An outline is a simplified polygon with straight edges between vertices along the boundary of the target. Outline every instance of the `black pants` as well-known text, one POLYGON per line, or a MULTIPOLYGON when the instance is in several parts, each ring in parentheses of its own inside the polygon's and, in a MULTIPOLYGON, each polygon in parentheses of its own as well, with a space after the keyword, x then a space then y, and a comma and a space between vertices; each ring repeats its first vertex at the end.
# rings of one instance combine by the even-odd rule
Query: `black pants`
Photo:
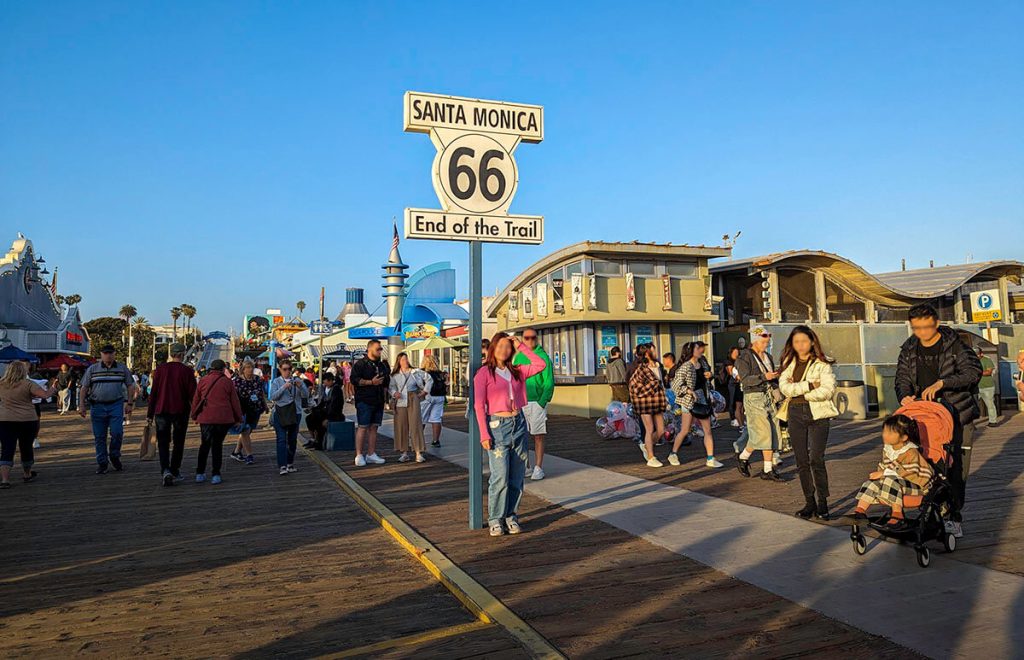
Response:
POLYGON ((154 416, 161 472, 170 471, 175 477, 180 476, 180 469, 182 461, 186 435, 189 422, 188 414, 158 414, 154 416), (173 441, 173 450, 170 448, 173 441))
POLYGON ((24 470, 28 471, 34 463, 34 454, 33 443, 37 435, 40 426, 38 421, 0 421, 0 464, 7 466, 13 466, 13 461, 16 450, 20 451, 22 465, 24 470))
POLYGON ((791 443, 795 456, 802 490, 806 501, 825 501, 829 496, 828 478, 824 457, 830 425, 829 419, 814 420, 808 404, 795 404, 788 407, 788 429, 791 443))
POLYGON ((317 409, 313 409, 305 418, 307 429, 310 433, 313 443, 317 449, 322 449, 326 431, 323 424, 326 420, 326 415, 321 411, 317 409))
POLYGON ((208 454, 212 453, 212 475, 219 475, 221 471, 223 443, 232 424, 201 424, 201 443, 198 454, 196 473, 200 474, 205 473, 208 454))
POLYGON ((954 430, 952 442, 953 447, 952 455, 953 461, 948 473, 948 478, 952 491, 951 506, 953 520, 962 521, 961 511, 965 502, 967 477, 970 467, 970 461, 974 438, 974 428, 973 421, 963 426, 958 419, 954 419, 954 430))

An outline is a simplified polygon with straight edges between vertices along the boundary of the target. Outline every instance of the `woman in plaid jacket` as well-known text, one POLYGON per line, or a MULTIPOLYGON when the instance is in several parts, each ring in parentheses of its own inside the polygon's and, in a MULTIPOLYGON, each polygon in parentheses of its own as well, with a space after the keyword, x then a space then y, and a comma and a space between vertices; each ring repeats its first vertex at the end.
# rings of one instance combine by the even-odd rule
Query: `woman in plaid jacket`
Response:
POLYGON ((649 344, 636 347, 637 365, 630 376, 629 383, 630 400, 635 414, 639 415, 645 431, 644 444, 642 451, 649 467, 662 467, 663 463, 654 456, 654 443, 664 432, 664 421, 663 414, 667 409, 667 400, 663 384, 661 364, 657 361, 654 346, 649 344))

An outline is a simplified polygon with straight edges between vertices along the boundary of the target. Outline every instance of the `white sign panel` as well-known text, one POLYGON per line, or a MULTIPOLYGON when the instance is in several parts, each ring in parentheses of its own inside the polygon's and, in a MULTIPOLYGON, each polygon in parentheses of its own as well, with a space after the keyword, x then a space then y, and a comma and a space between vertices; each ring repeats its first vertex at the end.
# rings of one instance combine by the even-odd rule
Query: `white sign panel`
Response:
POLYGON ((454 214, 436 210, 407 208, 405 212, 405 234, 406 238, 424 239, 474 241, 529 244, 541 244, 544 238, 543 231, 543 217, 536 216, 493 215, 478 215, 454 214))
POLYGON ((548 315, 547 298, 547 282, 541 282, 536 285, 537 289, 537 297, 536 301, 537 315, 539 317, 545 317, 548 315))
POLYGON ((526 319, 533 318, 533 286, 522 289, 522 316, 526 319))
POLYGON ((584 310, 583 295, 583 275, 580 273, 571 273, 571 309, 576 310, 584 310))
POLYGON ((1003 320, 999 291, 998 289, 989 289, 970 293, 970 302, 973 322, 984 322, 999 321, 1003 320))
POLYGON ((441 210, 406 209, 405 236, 409 238, 537 244, 543 242, 543 216, 510 216, 509 209, 518 187, 519 173, 513 154, 520 142, 539 142, 543 140, 543 107, 412 92, 407 92, 404 99, 404 122, 406 131, 429 133, 437 151, 432 166, 432 183, 441 205, 441 210))

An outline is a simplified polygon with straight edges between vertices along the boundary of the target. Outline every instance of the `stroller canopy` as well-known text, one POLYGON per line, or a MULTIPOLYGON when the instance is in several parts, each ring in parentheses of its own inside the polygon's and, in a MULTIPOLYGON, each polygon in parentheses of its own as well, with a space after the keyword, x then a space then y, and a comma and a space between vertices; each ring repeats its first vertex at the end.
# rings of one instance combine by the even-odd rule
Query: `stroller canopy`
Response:
POLYGON ((918 424, 921 450, 929 461, 936 463, 944 463, 948 460, 944 445, 953 439, 953 417, 947 408, 941 403, 930 401, 916 401, 896 410, 894 414, 903 414, 915 420, 918 424))

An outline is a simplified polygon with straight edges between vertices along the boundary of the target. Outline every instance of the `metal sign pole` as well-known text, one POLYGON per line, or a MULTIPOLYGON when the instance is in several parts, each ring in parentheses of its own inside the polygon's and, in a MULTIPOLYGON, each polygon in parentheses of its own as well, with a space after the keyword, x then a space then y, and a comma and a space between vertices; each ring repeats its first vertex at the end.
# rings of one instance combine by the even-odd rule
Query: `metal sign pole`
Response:
POLYGON ((469 509, 469 526, 471 530, 483 528, 482 493, 482 449, 474 405, 477 394, 472 386, 473 378, 481 365, 482 321, 482 242, 472 240, 469 244, 469 304, 470 308, 468 378, 470 384, 468 402, 469 509))

